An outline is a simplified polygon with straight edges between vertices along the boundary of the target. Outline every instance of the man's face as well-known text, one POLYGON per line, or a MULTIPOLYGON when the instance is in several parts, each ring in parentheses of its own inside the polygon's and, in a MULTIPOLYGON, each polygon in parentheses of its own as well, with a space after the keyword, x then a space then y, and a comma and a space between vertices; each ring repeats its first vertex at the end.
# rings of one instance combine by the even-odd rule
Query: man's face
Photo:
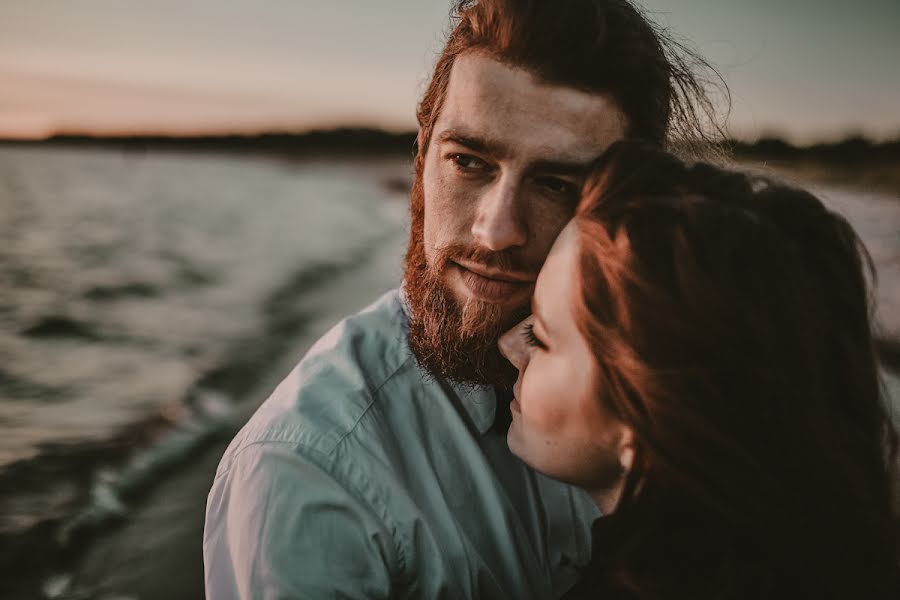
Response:
POLYGON ((508 384, 509 369, 495 346, 501 333, 526 315, 537 274, 555 238, 575 212, 582 177, 587 165, 625 132, 625 119, 610 97, 541 82, 528 72, 472 51, 455 59, 441 112, 434 124, 423 168, 414 185, 412 234, 404 281, 412 312, 410 341, 419 360, 430 372, 464 382, 508 384))

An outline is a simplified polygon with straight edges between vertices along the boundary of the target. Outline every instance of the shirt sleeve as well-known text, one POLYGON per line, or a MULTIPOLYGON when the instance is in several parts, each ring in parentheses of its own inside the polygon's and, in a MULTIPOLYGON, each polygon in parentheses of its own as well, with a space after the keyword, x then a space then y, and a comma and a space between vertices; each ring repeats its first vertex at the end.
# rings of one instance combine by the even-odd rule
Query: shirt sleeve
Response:
POLYGON ((256 443, 239 451, 227 469, 219 473, 208 496, 203 545, 206 597, 211 600, 313 598, 379 599, 392 597, 392 581, 398 569, 399 553, 389 529, 362 496, 359 490, 336 478, 307 457, 298 455, 292 445, 256 443))

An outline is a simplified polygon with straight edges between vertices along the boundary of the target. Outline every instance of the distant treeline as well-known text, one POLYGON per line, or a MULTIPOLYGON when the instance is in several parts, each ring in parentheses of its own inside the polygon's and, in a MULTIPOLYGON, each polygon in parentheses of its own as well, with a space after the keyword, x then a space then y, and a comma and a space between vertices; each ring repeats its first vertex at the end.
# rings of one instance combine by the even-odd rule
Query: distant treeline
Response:
MULTIPOLYGON (((134 150, 171 149, 226 152, 271 153, 304 155, 309 154, 364 154, 383 153, 412 155, 415 147, 416 132, 397 133, 368 128, 339 128, 326 130, 316 130, 304 133, 266 133, 260 134, 177 137, 161 136, 128 136, 98 137, 82 135, 62 135, 39 141, 1 142, 17 144, 91 145, 111 146, 134 150)), ((766 137, 753 142, 730 140, 722 145, 737 158, 793 160, 812 160, 818 162, 891 161, 900 160, 900 138, 891 141, 876 143, 861 137, 851 137, 838 142, 796 146, 776 137, 766 137)))
POLYGON ((370 154, 377 153, 406 154, 413 156, 416 132, 395 133, 377 129, 363 128, 338 128, 326 130, 315 130, 303 133, 275 133, 192 136, 164 136, 160 135, 118 136, 60 135, 45 140, 6 142, 20 144, 96 146, 115 147, 132 150, 171 149, 206 152, 231 152, 295 154, 370 154))
POLYGON ((778 160, 801 160, 805 161, 851 163, 890 162, 900 160, 900 139, 879 143, 875 143, 862 137, 851 137, 835 143, 822 143, 804 146, 795 146, 779 138, 767 137, 754 142, 728 141, 725 147, 738 158, 778 160))

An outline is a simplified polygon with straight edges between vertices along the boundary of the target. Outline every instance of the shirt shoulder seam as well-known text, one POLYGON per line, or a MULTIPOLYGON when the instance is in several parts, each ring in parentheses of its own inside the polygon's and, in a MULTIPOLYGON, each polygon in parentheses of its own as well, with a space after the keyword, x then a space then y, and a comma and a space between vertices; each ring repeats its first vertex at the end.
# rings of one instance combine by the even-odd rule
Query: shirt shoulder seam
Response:
MULTIPOLYGON (((360 486, 352 482, 353 477, 341 476, 333 469, 329 468, 323 459, 327 459, 330 454, 302 443, 282 440, 256 440, 247 444, 234 453, 228 467, 216 476, 215 481, 230 471, 236 458, 248 448, 266 445, 290 446, 294 447, 301 446, 306 450, 317 456, 318 460, 308 456, 315 466, 323 471, 355 499, 366 507, 381 520, 386 529, 390 532, 394 545, 397 557, 397 567, 390 574, 391 581, 401 584, 406 581, 408 560, 406 548, 408 542, 402 533, 398 524, 393 520, 387 507, 379 495, 373 493, 368 495, 364 493, 360 486)), ((357 477, 369 482, 364 472, 359 469, 355 461, 350 463, 357 477)))
MULTIPOLYGON (((341 444, 345 441, 347 437, 354 433, 360 423, 369 412, 376 402, 378 394, 389 381, 394 378, 409 361, 415 359, 412 355, 404 360, 389 374, 385 377, 381 384, 368 391, 369 401, 365 408, 354 422, 340 438, 335 443, 331 450, 332 452, 341 444)), ((328 454, 318 450, 317 451, 323 454, 328 454)))

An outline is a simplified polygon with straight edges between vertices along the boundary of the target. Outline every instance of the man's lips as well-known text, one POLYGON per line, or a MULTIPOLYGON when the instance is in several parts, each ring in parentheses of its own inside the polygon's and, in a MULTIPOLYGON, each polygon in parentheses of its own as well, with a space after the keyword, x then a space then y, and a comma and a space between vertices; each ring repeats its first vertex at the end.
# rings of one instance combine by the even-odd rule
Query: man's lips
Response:
POLYGON ((503 271, 468 261, 462 260, 456 260, 456 264, 482 277, 499 281, 514 283, 534 283, 537 277, 527 273, 503 271))
POLYGON ((462 263, 454 261, 453 265, 471 294, 486 301, 501 302, 524 291, 530 291, 535 279, 519 274, 513 274, 490 269, 482 266, 462 263))

